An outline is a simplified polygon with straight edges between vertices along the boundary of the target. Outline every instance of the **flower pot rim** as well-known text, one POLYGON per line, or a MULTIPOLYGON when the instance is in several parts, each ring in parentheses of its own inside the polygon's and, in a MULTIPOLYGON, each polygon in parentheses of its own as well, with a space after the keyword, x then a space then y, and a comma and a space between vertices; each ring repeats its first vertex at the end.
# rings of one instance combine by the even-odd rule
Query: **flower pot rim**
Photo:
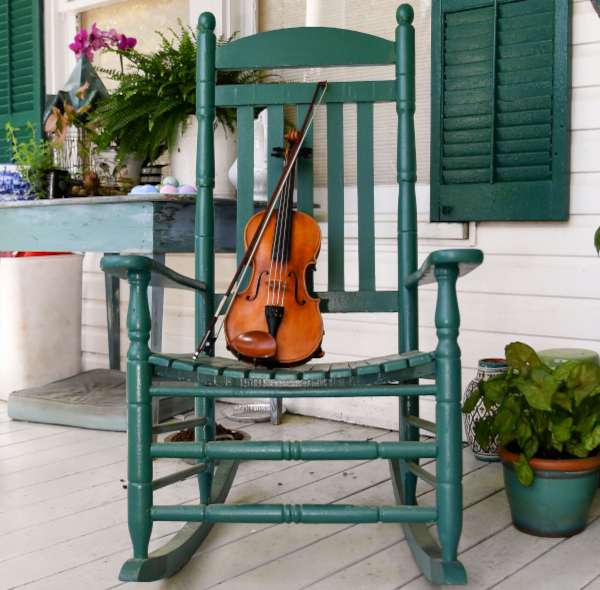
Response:
MULTIPOLYGON (((588 471, 600 468, 600 453, 586 458, 553 460, 536 458, 529 460, 529 464, 533 470, 561 472, 579 472, 588 471)), ((503 462, 511 463, 520 461, 520 456, 507 450, 500 444, 497 450, 498 454, 503 462)))

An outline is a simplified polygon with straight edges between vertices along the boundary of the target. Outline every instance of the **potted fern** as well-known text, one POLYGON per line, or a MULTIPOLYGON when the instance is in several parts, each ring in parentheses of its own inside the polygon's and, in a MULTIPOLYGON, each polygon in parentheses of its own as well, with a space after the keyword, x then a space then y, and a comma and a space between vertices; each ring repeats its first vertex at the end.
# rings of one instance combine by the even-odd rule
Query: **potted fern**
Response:
MULTIPOLYGON (((107 99, 101 101, 91 119, 91 123, 100 125, 97 138, 98 149, 107 149, 115 140, 118 146, 116 160, 121 163, 132 153, 138 158, 155 161, 166 149, 170 150, 173 173, 181 183, 195 185, 196 140, 197 130, 195 114, 196 108, 196 69, 197 31, 180 25, 180 32, 171 31, 172 39, 157 31, 162 40, 156 52, 147 54, 131 49, 123 50, 112 48, 104 49, 118 54, 128 62, 123 71, 97 69, 117 82, 118 86, 107 99)), ((232 194, 233 190, 227 178, 227 171, 235 158, 235 137, 236 109, 217 108, 215 131, 215 149, 218 169, 223 171, 217 178, 216 193, 232 194)), ((217 84, 240 84, 260 81, 265 76, 257 72, 218 72, 217 84)), ((218 45, 235 40, 235 34, 228 39, 219 38, 218 45)))
POLYGON ((553 370, 541 361, 533 349, 522 343, 516 342, 506 346, 506 358, 511 370, 487 381, 480 381, 479 386, 464 403, 463 412, 470 413, 480 398, 489 407, 498 405, 497 414, 476 420, 475 434, 484 451, 497 436, 500 442, 498 450, 504 469, 505 485, 514 525, 521 531, 541 536, 570 536, 583 530, 598 483, 600 466, 600 367, 589 361, 570 361, 559 365, 553 370))

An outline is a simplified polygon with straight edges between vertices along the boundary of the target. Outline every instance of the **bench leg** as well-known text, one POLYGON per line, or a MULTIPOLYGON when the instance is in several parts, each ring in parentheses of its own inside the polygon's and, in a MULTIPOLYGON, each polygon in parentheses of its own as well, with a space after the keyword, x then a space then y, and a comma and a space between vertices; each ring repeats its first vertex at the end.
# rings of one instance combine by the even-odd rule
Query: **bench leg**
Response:
MULTIPOLYGON (((195 411, 196 417, 206 417, 207 420, 204 426, 195 428, 195 441, 206 442, 215 441, 215 400, 212 398, 200 397, 195 399, 195 411)), ((207 505, 211 503, 214 469, 214 460, 204 459, 202 461, 198 460, 197 463, 203 462, 207 462, 207 469, 203 472, 197 475, 199 488, 200 504, 207 505)))

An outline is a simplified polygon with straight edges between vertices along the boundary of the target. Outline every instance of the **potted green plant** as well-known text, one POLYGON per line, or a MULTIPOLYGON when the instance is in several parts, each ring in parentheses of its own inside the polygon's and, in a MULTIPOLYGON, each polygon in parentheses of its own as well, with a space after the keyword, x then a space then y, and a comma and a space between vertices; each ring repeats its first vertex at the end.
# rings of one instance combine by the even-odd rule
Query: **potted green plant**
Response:
POLYGON ((500 442, 498 451, 503 464, 505 485, 514 524, 519 530, 541 536, 570 536, 583 530, 598 483, 600 468, 600 367, 589 361, 572 361, 559 365, 553 370, 543 363, 532 348, 519 341, 506 346, 506 360, 510 367, 509 371, 488 381, 481 381, 478 387, 464 403, 463 412, 469 414, 481 398, 488 407, 498 406, 496 414, 475 421, 475 433, 479 443, 485 450, 497 436, 500 442))
POLYGON ((60 196, 56 194, 62 190, 57 184, 65 181, 67 173, 55 169, 54 155, 56 146, 51 142, 44 139, 37 139, 35 125, 28 121, 26 130, 23 135, 16 133, 20 130, 9 123, 6 124, 7 138, 11 145, 13 161, 17 166, 22 177, 30 186, 37 198, 44 198, 60 196))
MULTIPOLYGON (((154 163, 166 149, 170 150, 173 172, 181 183, 195 185, 195 172, 197 124, 195 116, 196 108, 196 71, 197 31, 180 25, 180 32, 172 31, 172 39, 159 32, 161 43, 157 52, 145 54, 132 49, 123 50, 112 48, 104 50, 116 53, 130 64, 122 71, 97 69, 119 84, 107 99, 100 101, 90 123, 99 125, 97 141, 99 150, 106 149, 115 141, 118 146, 116 162, 121 163, 131 154, 154 163)), ((228 108, 216 108, 215 140, 218 165, 217 176, 228 185, 227 172, 235 157, 235 131, 237 110, 228 108)), ((217 84, 235 84, 256 83, 266 76, 259 72, 237 71, 233 72, 218 72, 217 84)), ((220 37, 218 45, 234 41, 236 34, 227 39, 220 37)), ((219 192, 219 178, 215 192, 219 192)))

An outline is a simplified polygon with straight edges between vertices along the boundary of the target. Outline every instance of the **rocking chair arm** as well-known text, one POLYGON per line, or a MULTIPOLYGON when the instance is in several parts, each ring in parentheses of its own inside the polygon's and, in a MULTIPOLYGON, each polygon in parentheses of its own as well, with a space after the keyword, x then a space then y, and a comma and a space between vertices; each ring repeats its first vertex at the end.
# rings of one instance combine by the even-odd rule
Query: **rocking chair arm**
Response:
POLYGON ((434 274, 434 268, 437 266, 458 266, 459 270, 459 276, 466 275, 483 262, 483 251, 476 249, 454 249, 452 250, 442 250, 436 251, 429 255, 420 268, 405 279, 404 284, 408 289, 415 288, 419 285, 434 283, 436 280, 434 274))
POLYGON ((190 278, 179 274, 150 258, 137 255, 107 255, 102 258, 100 265, 102 270, 106 273, 127 281, 127 276, 129 271, 140 272, 148 271, 151 275, 149 286, 154 287, 159 287, 195 290, 205 292, 207 288, 205 283, 190 278))

